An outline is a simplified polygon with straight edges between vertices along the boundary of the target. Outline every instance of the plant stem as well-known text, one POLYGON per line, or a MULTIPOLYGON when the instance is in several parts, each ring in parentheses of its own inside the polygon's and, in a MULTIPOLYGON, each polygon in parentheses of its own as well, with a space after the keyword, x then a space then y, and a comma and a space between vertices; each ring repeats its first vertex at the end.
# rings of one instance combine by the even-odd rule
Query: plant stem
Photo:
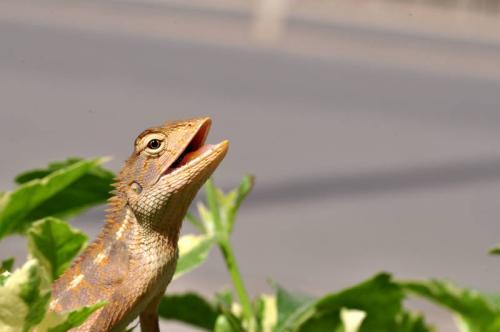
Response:
POLYGON ((221 219, 215 186, 212 179, 210 177, 205 184, 205 190, 209 207, 212 215, 215 229, 218 234, 226 233, 224 231, 224 226, 221 219))
POLYGON ((249 321, 249 330, 252 331, 255 325, 255 320, 250 299, 246 290, 243 279, 239 270, 236 260, 229 238, 228 232, 223 224, 220 213, 218 201, 217 202, 216 190, 212 180, 210 178, 205 185, 208 204, 211 211, 216 231, 218 245, 222 253, 226 266, 229 271, 234 287, 242 306, 243 316, 249 321))
POLYGON ((242 306, 243 314, 249 321, 253 321, 254 317, 251 303, 247 292, 234 255, 231 244, 227 238, 222 238, 218 240, 219 247, 222 253, 227 267, 230 273, 233 284, 242 306))

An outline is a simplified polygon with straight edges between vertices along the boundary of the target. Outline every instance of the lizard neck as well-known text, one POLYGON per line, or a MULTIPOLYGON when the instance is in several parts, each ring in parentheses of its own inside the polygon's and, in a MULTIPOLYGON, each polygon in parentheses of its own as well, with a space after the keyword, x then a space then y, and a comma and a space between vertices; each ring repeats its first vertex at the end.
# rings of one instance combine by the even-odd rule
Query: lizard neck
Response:
POLYGON ((106 236, 114 241, 123 241, 127 248, 129 253, 135 260, 150 264, 161 273, 161 270, 168 265, 175 264, 177 253, 178 241, 183 219, 186 213, 192 198, 187 195, 180 195, 171 198, 167 207, 157 218, 149 218, 141 220, 135 215, 132 209, 127 203, 126 198, 118 194, 115 198, 111 199, 107 217, 105 231, 109 234, 106 236))
POLYGON ((170 196, 164 209, 153 216, 148 216, 140 218, 137 215, 137 221, 140 227, 141 236, 146 238, 151 237, 155 238, 167 244, 173 248, 176 248, 183 220, 192 201, 198 189, 197 187, 192 189, 188 189, 184 192, 170 196))

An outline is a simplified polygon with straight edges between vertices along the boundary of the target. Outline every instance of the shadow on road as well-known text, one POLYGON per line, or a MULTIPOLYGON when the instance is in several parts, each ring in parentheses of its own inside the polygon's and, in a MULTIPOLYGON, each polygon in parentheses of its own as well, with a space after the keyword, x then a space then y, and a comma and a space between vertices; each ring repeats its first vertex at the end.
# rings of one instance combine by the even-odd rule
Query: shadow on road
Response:
POLYGON ((249 198, 249 206, 283 203, 290 203, 298 201, 302 201, 349 197, 357 195, 369 195, 393 192, 399 192, 415 190, 424 190, 483 182, 500 181, 500 157, 481 160, 444 163, 437 165, 417 167, 410 167, 406 169, 399 169, 360 173, 343 176, 312 176, 270 186, 257 186, 255 191, 249 198))

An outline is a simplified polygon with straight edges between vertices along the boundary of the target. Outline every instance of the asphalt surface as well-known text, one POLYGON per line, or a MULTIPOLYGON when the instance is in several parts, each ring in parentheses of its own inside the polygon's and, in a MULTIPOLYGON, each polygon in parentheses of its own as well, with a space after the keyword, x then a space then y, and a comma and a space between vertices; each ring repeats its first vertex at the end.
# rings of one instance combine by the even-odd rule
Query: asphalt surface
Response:
MULTIPOLYGON (((392 272, 399 278, 445 278, 485 291, 497 291, 500 261, 487 255, 488 248, 500 242, 500 98, 500 80, 482 74, 474 75, 473 56, 466 73, 442 71, 432 65, 423 70, 400 63, 393 65, 377 58, 313 56, 275 48, 261 48, 173 38, 147 38, 142 35, 69 28, 0 18, 0 188, 13 188, 11 180, 18 172, 71 156, 114 156, 109 166, 116 170, 131 151, 133 139, 143 128, 173 119, 209 114, 214 120, 210 141, 228 138, 231 142, 230 152, 216 175, 216 181, 226 189, 236 185, 242 174, 253 173, 258 178, 254 194, 242 207, 233 238, 235 251, 251 292, 270 291, 267 280, 271 278, 290 288, 317 295, 352 284, 383 270, 392 272)), ((209 294, 230 284, 217 250, 203 267, 172 284, 171 291, 194 289, 209 294)), ((451 41, 443 46, 457 53, 500 55, 500 47, 451 41)), ((101 208, 86 213, 74 223, 93 235, 97 233, 103 216, 101 208)), ((0 256, 25 255, 23 242, 14 237, 0 244, 0 256)), ((431 309, 431 317, 447 331, 453 331, 440 311, 431 309)), ((356 29, 341 32, 356 38, 367 38, 373 32, 356 29)), ((397 42, 390 33, 377 32, 377 37, 388 44, 397 42)), ((430 45, 423 36, 408 41, 430 45)))

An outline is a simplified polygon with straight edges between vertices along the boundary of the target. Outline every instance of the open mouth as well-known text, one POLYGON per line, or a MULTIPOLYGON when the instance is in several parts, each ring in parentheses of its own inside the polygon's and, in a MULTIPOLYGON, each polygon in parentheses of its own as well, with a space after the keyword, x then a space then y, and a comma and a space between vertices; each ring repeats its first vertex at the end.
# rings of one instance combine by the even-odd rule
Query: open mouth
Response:
POLYGON ((198 130, 194 136, 191 139, 189 143, 183 151, 164 173, 164 175, 168 174, 188 164, 196 159, 202 155, 206 152, 211 150, 216 146, 211 144, 204 144, 210 128, 210 121, 206 121, 198 130))

